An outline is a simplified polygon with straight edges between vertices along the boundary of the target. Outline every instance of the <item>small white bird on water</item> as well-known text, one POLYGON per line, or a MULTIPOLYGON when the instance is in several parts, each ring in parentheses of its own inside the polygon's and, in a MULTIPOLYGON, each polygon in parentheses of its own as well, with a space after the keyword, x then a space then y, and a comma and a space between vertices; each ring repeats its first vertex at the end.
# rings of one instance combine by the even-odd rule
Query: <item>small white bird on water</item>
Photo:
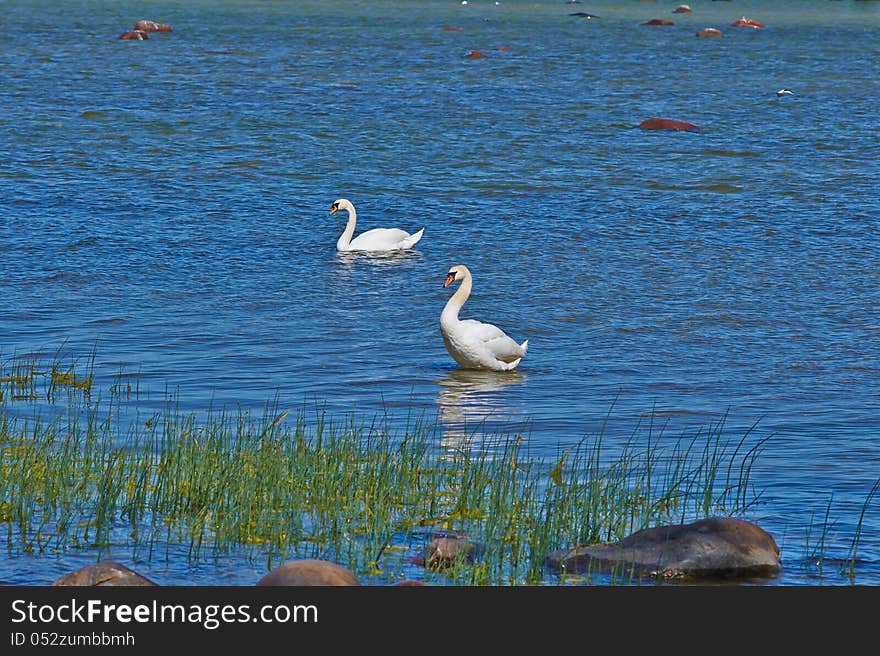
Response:
POLYGON ((352 240, 356 225, 357 213, 352 203, 348 199, 340 198, 333 202, 329 214, 332 215, 339 211, 345 211, 349 214, 345 229, 338 239, 337 244, 337 250, 341 252, 357 251, 384 252, 411 249, 421 238, 424 232, 424 227, 412 234, 397 228, 375 228, 362 233, 352 240))
POLYGON ((781 88, 783 89, 779 89, 776 93, 777 97, 781 97, 787 95, 793 95, 792 91, 786 88, 781 88))

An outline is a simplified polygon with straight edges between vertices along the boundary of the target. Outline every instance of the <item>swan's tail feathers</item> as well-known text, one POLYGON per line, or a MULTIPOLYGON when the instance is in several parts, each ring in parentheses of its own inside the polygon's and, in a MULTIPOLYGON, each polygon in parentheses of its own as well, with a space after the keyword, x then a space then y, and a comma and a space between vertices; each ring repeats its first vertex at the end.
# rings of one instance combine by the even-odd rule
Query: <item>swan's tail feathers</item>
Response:
POLYGON ((518 346, 521 350, 521 353, 514 359, 507 361, 506 365, 505 370, 514 370, 520 363, 522 359, 526 355, 528 347, 528 339, 518 346))
POLYGON ((422 237, 425 229, 424 227, 419 230, 411 235, 403 241, 404 246, 408 248, 414 246, 422 237))

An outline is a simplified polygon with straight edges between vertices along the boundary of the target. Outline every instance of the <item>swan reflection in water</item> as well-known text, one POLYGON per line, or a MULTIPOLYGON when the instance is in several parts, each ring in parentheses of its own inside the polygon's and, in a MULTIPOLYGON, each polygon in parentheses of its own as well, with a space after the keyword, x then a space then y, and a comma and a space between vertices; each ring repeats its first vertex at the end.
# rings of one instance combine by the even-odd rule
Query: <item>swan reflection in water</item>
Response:
POLYGON ((421 253, 415 250, 399 250, 395 251, 379 252, 355 251, 338 251, 336 255, 339 262, 349 268, 355 265, 356 262, 368 262, 379 266, 392 264, 416 259, 420 257, 421 253))
POLYGON ((508 388, 522 383, 527 377, 518 370, 502 372, 487 370, 456 369, 451 371, 443 378, 437 381, 440 388, 437 400, 442 435, 441 444, 448 449, 464 448, 477 437, 504 437, 492 428, 497 427, 498 431, 509 431, 520 413, 507 400, 508 388))
MULTIPOLYGON (((410 266, 423 256, 419 251, 411 250, 401 250, 381 253, 357 252, 336 252, 334 266, 342 280, 351 280, 353 275, 360 269, 361 273, 375 278, 376 268, 410 266)), ((388 277, 389 290, 392 283, 388 277)))

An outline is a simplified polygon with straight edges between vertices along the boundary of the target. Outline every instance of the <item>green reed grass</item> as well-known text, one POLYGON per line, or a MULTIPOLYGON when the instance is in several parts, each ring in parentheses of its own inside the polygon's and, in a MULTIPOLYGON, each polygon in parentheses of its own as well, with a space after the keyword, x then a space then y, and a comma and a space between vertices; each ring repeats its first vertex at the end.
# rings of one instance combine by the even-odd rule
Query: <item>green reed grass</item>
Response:
POLYGON ((635 429, 630 439, 611 454, 604 444, 604 431, 580 441, 548 461, 530 456, 528 436, 475 434, 452 449, 439 446, 433 421, 410 419, 403 428, 394 428, 388 416, 371 420, 329 417, 319 408, 288 413, 274 400, 261 413, 213 411, 203 418, 181 412, 176 396, 166 392, 164 408, 144 419, 138 412, 138 393, 120 372, 109 386, 108 402, 94 389, 93 363, 83 371, 54 362, 50 367, 16 364, 0 379, 13 388, 30 390, 23 400, 7 394, 0 405, 0 526, 4 526, 8 551, 54 552, 124 546, 141 559, 167 558, 182 545, 193 563, 241 553, 272 568, 289 557, 326 557, 383 582, 404 575, 408 559, 436 532, 455 532, 486 547, 479 561, 427 574, 457 584, 541 584, 549 579, 542 562, 548 551, 591 542, 618 540, 643 527, 716 515, 743 514, 756 497, 748 476, 764 441, 726 440, 721 422, 690 438, 671 438, 653 424, 635 429), (43 405, 30 404, 33 396, 47 400, 43 405))

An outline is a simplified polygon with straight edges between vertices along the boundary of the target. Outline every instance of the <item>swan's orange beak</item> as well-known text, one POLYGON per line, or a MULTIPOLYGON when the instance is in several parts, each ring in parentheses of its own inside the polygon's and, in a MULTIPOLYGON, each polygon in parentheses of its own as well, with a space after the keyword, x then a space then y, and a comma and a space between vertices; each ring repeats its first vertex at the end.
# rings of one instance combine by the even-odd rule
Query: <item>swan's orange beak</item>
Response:
POLYGON ((336 206, 332 206, 329 212, 329 215, 332 215, 336 213, 338 209, 336 206))
POLYGON ((443 285, 444 288, 447 287, 454 282, 455 278, 455 274, 450 272, 451 273, 448 273, 443 285))

